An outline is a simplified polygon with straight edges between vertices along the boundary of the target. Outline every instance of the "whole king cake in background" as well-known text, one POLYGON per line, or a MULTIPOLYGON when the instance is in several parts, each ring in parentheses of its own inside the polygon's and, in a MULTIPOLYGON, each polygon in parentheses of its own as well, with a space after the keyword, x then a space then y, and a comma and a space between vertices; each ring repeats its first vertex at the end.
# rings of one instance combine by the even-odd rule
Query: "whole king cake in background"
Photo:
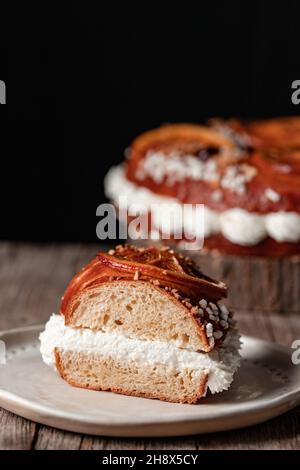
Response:
MULTIPOLYGON (((299 310, 300 292, 300 118, 291 117, 263 121, 213 120, 207 126, 184 124, 167 125, 143 134, 133 141, 128 151, 126 163, 112 168, 105 179, 106 194, 116 205, 120 196, 126 196, 128 203, 142 202, 146 205, 176 202, 193 204, 204 203, 204 249, 194 254, 211 275, 225 279, 231 286, 230 304, 239 299, 238 307, 248 309, 256 306, 267 310, 292 311, 299 310), (241 276, 242 269, 246 276, 241 276)), ((190 221, 185 218, 183 224, 189 225, 190 221)))
POLYGON ((293 118, 259 123, 255 122, 245 125, 236 121, 213 121, 211 127, 181 124, 164 126, 156 130, 147 132, 134 140, 130 148, 126 166, 112 169, 106 180, 107 195, 116 201, 120 195, 128 197, 128 203, 140 201, 147 203, 175 201, 192 204, 200 203, 205 204, 204 229, 205 237, 205 249, 209 250, 213 249, 225 253, 278 256, 300 253, 300 119, 293 118))
POLYGON ((140 248, 120 245, 107 253, 101 252, 72 279, 62 299, 61 315, 52 315, 40 337, 42 357, 47 364, 55 367, 62 377, 73 386, 96 390, 109 390, 119 393, 174 402, 195 403, 209 391, 214 394, 229 389, 240 363, 239 349, 240 345, 239 336, 232 315, 221 301, 226 296, 227 290, 226 286, 203 275, 190 259, 175 253, 169 248, 140 248))

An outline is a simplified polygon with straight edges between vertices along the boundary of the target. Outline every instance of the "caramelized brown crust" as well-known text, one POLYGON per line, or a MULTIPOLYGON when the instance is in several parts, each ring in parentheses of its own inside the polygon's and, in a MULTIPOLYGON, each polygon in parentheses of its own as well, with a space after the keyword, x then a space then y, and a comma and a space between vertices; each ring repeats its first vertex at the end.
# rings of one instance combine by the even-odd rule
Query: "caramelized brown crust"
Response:
POLYGON ((126 169, 126 175, 128 179, 138 185, 145 187, 158 194, 176 198, 183 203, 204 203, 211 209, 221 212, 227 209, 239 207, 251 212, 256 212, 262 214, 279 211, 291 211, 300 212, 300 118, 284 118, 280 119, 246 124, 237 121, 231 121, 216 125, 215 130, 201 126, 184 124, 163 127, 143 134, 134 141, 132 145, 126 169), (196 180, 185 178, 170 185, 163 181, 159 183, 147 175, 142 180, 137 177, 137 170, 149 150, 161 151, 168 154, 173 150, 191 154, 201 159, 199 152, 207 150, 207 158, 216 162, 220 177, 219 181, 212 181, 196 180), (240 172, 245 164, 253 170, 255 174, 247 183, 247 191, 239 193, 220 186, 220 181, 229 166, 235 165, 240 172), (248 145, 252 146, 252 150, 241 146, 240 141, 234 137, 229 137, 232 130, 241 137, 247 135, 248 145), (270 188, 281 195, 278 201, 273 201, 266 197, 266 190, 270 188), (214 194, 216 189, 222 189, 222 199, 215 199, 214 194))
MULTIPOLYGON (((300 151, 300 117, 282 117, 273 119, 258 121, 254 121, 244 124, 245 131, 248 133, 252 141, 252 145, 257 149, 263 149, 268 150, 273 149, 282 150, 284 152, 292 149, 300 151)), ((297 163, 300 163, 299 159, 297 163)))
POLYGON ((217 301, 227 295, 227 289, 224 283, 213 280, 203 275, 196 267, 191 260, 165 247, 160 249, 155 247, 145 248, 139 248, 127 245, 118 245, 115 250, 111 250, 107 253, 101 252, 72 279, 66 290, 61 303, 61 313, 68 318, 76 307, 74 300, 85 290, 94 288, 105 282, 116 280, 130 280, 155 281, 162 288, 175 289, 183 298, 188 298, 197 303, 203 298, 213 301, 217 301))
POLYGON ((232 151, 235 150, 235 143, 230 139, 210 128, 194 124, 174 124, 163 126, 157 129, 151 130, 144 133, 137 137, 132 143, 130 149, 130 163, 135 169, 140 159, 144 157, 148 150, 157 150, 169 153, 173 150, 178 150, 184 153, 188 153, 193 155, 197 155, 204 150, 208 150, 219 158, 223 162, 235 161, 236 157, 232 151))

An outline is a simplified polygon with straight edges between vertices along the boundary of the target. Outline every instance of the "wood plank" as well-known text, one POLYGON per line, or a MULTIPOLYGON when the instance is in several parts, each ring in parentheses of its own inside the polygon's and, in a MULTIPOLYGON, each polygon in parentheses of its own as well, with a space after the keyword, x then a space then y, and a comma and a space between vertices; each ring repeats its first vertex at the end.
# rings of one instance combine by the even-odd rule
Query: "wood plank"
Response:
POLYGON ((143 439, 130 438, 126 439, 118 438, 100 437, 84 436, 81 443, 80 449, 83 450, 120 450, 118 449, 125 450, 144 450, 144 443, 143 439))
POLYGON ((200 436, 196 441, 197 448, 200 450, 207 450, 209 449, 218 450, 222 449, 227 450, 249 450, 254 449, 261 450, 300 449, 299 424, 298 417, 296 411, 292 411, 282 416, 261 424, 239 430, 200 436))
POLYGON ((179 437, 175 437, 155 439, 145 439, 145 449, 148 450, 173 450, 173 451, 177 450, 181 451, 192 450, 197 450, 197 437, 191 436, 183 436, 179 437))
POLYGON ((52 428, 46 426, 40 425, 38 429, 38 434, 33 448, 36 450, 76 450, 80 449, 82 438, 80 434, 70 432, 66 432, 62 431, 52 428))
POLYGON ((76 271, 92 257, 98 249, 94 246, 79 247, 72 245, 34 245, 13 243, 3 246, 0 252, 0 310, 6 313, 0 317, 0 329, 10 328, 45 322, 53 311, 58 312, 60 300, 67 284, 76 271))
POLYGON ((217 279, 223 280, 229 287, 228 303, 231 308, 236 309, 242 309, 266 311, 284 314, 295 313, 300 313, 300 257, 295 256, 288 258, 263 258, 246 256, 242 257, 237 257, 229 255, 221 255, 217 253, 208 253, 201 252, 192 255, 205 273, 217 279))
POLYGON ((37 425, 30 421, 26 420, 7 411, 1 408, 0 409, 0 449, 11 450, 30 450, 34 441, 37 425))

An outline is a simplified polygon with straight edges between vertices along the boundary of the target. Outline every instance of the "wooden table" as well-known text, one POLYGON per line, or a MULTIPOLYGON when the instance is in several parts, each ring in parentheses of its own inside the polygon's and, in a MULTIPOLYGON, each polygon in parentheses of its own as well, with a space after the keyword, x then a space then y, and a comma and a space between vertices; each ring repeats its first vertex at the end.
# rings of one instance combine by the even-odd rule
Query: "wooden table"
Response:
MULTIPOLYGON (((300 407, 282 416, 263 424, 240 430, 198 436, 155 439, 145 438, 135 439, 96 437, 65 432, 29 421, 0 409, 0 449, 103 449, 107 450, 118 449, 145 449, 149 450, 162 449, 184 450, 217 449, 300 449, 300 407)), ((0 329, 40 324, 48 319, 50 313, 58 311, 59 300, 71 276, 99 250, 99 246, 85 245, 36 245, 2 242, 0 246, 0 329)), ((298 316, 294 313, 282 316, 256 311, 240 313, 236 312, 241 332, 290 346, 293 340, 300 338, 300 311, 298 316)))

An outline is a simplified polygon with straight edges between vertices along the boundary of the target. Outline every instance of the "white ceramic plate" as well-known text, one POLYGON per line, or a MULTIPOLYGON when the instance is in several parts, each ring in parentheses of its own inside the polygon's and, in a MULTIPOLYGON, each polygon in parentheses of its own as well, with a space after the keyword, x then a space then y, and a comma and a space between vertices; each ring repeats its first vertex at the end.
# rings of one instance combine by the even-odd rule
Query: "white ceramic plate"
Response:
POLYGON ((6 409, 31 420, 66 430, 98 435, 123 436, 170 436, 212 432, 243 427, 262 422, 285 412, 300 403, 300 366, 293 365, 291 361, 291 351, 275 344, 243 336, 242 363, 233 385, 229 391, 202 399, 198 405, 188 405, 174 404, 141 398, 128 397, 107 392, 90 391, 71 387, 50 368, 43 364, 39 351, 38 337, 41 327, 31 327, 3 332, 0 337, 6 343, 7 357, 7 365, 0 365, 0 405, 6 409))

